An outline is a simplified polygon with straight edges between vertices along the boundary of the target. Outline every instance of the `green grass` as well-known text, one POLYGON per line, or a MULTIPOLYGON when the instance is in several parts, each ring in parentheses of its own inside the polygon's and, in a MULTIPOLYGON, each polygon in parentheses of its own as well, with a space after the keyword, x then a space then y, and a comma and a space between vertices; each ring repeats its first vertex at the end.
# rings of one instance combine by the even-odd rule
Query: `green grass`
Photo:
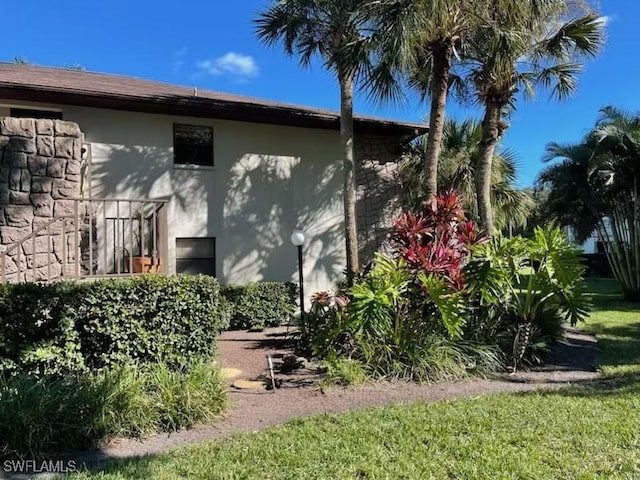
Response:
POLYGON ((447 402, 381 408, 340 415, 325 415, 292 423, 253 434, 244 434, 183 449, 139 461, 110 465, 107 471, 81 474, 78 478, 126 479, 130 478, 177 479, 323 479, 549 479, 640 478, 640 307, 622 302, 612 282, 593 282, 595 309, 585 328, 599 335, 602 351, 600 362, 605 380, 546 393, 492 395, 447 402))

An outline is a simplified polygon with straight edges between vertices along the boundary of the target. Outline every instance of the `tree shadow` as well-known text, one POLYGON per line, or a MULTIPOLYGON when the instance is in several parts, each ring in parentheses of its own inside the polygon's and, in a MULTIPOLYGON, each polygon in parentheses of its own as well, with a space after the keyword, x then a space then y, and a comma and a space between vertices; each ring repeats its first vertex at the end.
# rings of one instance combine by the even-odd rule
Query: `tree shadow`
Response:
POLYGON ((342 189, 342 172, 339 161, 328 154, 326 149, 315 149, 303 141, 273 142, 273 136, 264 134, 251 141, 223 145, 220 152, 216 151, 216 164, 214 168, 186 168, 174 166, 172 148, 123 142, 123 137, 108 133, 92 136, 94 161, 91 169, 93 197, 128 198, 169 198, 169 265, 174 265, 176 256, 175 237, 216 237, 216 274, 222 283, 245 283, 249 281, 284 281, 297 280, 297 252, 288 239, 295 227, 304 229, 308 238, 305 248, 305 280, 309 283, 308 292, 320 287, 326 288, 337 280, 344 264, 342 189))

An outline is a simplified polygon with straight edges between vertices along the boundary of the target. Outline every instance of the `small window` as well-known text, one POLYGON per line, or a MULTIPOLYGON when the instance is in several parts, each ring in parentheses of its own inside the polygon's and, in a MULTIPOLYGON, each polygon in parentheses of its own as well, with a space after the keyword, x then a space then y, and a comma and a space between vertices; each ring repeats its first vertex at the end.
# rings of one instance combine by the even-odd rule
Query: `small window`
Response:
POLYGON ((20 108, 10 108, 10 116, 16 118, 23 118, 44 119, 61 120, 63 119, 63 115, 61 111, 41 110, 36 109, 20 108))
POLYGON ((174 163, 182 165, 214 166, 213 147, 213 129, 210 127, 179 124, 174 124, 174 163))
POLYGON ((206 237, 204 238, 176 238, 176 273, 183 274, 203 274, 216 277, 215 264, 215 237, 206 237))

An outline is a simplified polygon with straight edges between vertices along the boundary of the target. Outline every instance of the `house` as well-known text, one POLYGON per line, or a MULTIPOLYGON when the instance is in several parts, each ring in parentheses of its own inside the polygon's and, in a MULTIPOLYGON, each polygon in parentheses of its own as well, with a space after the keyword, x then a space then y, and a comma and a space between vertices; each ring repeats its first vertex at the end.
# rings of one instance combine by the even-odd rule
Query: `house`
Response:
MULTIPOLYGON (((3 150, 0 174, 0 281, 51 281, 61 277, 86 278, 129 275, 145 271, 203 273, 217 276, 224 283, 295 279, 297 256, 289 240, 292 230, 299 227, 307 233, 304 269, 309 292, 333 286, 344 266, 342 183, 339 117, 333 112, 126 77, 28 65, 0 64, 0 144, 3 150)), ((396 167, 404 146, 426 130, 424 125, 355 116, 358 197, 358 223, 362 257, 367 258, 380 245, 398 206, 396 167)))

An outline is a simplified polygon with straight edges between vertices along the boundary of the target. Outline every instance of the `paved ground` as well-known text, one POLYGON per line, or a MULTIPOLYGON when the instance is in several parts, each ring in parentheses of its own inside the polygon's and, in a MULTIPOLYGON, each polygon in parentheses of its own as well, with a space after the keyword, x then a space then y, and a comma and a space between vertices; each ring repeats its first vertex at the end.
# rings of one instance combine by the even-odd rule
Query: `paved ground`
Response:
MULTIPOLYGON (((598 375, 594 369, 597 352, 596 339, 571 329, 568 333, 566 344, 554 349, 548 366, 538 370, 489 378, 435 384, 389 383, 382 382, 360 387, 320 389, 318 384, 322 379, 322 372, 315 369, 306 369, 293 375, 275 374, 282 382, 282 387, 274 392, 265 390, 236 390, 230 387, 229 394, 231 405, 224 418, 212 425, 205 425, 168 435, 155 435, 142 441, 125 439, 114 441, 99 450, 66 457, 89 466, 95 466, 111 459, 128 458, 160 453, 172 448, 221 437, 240 431, 254 431, 285 422, 293 418, 323 413, 334 413, 381 405, 409 403, 419 401, 433 401, 502 392, 522 392, 559 387, 595 379, 598 375)), ((220 339, 220 350, 223 366, 241 370, 243 379, 263 379, 267 373, 265 355, 271 355, 277 368, 283 355, 290 352, 290 340, 284 327, 260 332, 225 332, 220 339)))

